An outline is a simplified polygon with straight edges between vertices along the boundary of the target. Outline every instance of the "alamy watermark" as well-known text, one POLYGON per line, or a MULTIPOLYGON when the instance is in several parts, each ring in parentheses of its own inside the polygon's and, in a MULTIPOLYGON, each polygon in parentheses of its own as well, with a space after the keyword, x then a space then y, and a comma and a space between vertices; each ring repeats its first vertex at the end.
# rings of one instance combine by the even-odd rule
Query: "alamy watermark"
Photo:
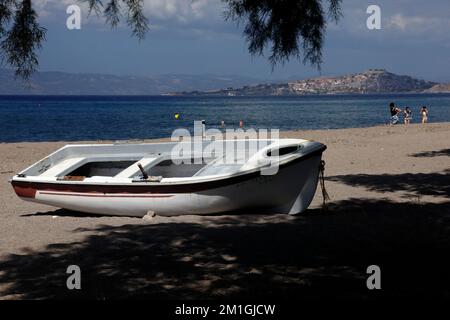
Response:
MULTIPOLYGON (((66 20, 66 26, 68 30, 81 30, 81 24, 82 18, 80 5, 72 4, 67 7, 66 12, 68 16, 66 20)), ((367 7, 366 12, 369 16, 366 21, 366 25, 369 30, 381 30, 381 9, 379 5, 372 4, 367 7)))
POLYGON ((66 20, 66 25, 67 29, 72 30, 77 30, 81 29, 81 9, 78 5, 72 4, 74 5, 69 5, 66 10, 66 12, 69 16, 66 20))
POLYGON ((366 273, 371 275, 367 278, 366 284, 368 289, 371 290, 377 289, 381 289, 381 270, 379 266, 377 265, 371 265, 367 267, 366 273))
POLYGON ((173 163, 177 165, 184 164, 198 164, 214 162, 219 165, 246 165, 248 169, 257 168, 261 171, 261 175, 273 175, 278 172, 279 160, 279 149, 275 146, 272 148, 266 148, 279 138, 279 129, 249 129, 245 130, 241 128, 237 129, 227 129, 224 131, 214 128, 206 129, 203 121, 194 121, 194 135, 187 128, 179 128, 173 131, 171 138, 172 141, 177 143, 171 151, 171 159, 173 163))
POLYGON ((67 268, 66 273, 71 275, 67 278, 66 283, 66 285, 69 290, 75 290, 73 289, 80 290, 81 288, 81 270, 79 266, 77 265, 69 265, 67 268))
POLYGON ((376 5, 369 5, 367 8, 366 13, 370 15, 367 19, 366 21, 366 25, 369 30, 380 30, 381 28, 381 10, 380 6, 376 5))

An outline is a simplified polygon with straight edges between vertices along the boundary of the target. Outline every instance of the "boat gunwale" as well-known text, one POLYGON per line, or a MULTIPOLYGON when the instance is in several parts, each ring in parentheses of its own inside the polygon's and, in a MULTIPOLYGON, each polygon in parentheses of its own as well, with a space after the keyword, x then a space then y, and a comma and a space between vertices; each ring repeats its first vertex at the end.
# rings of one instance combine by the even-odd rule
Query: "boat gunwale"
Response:
MULTIPOLYGON (((110 143, 99 143, 95 144, 91 143, 83 144, 67 144, 61 147, 22 170, 15 176, 11 180, 15 177, 28 171, 36 165, 45 161, 51 158, 56 155, 63 150, 68 149, 75 147, 111 147, 118 146, 122 147, 143 146, 150 146, 159 145, 176 144, 180 142, 174 141, 162 141, 160 142, 155 142, 133 143, 124 142, 110 143)), ((311 140, 299 139, 262 139, 268 141, 272 141, 272 143, 278 140, 295 140, 305 142, 314 142, 318 143, 323 144, 319 142, 311 140)), ((261 139, 237 139, 232 141, 236 143, 244 141, 246 142, 259 141, 261 139)), ((202 143, 208 142, 212 143, 222 141, 227 141, 229 140, 206 141, 202 140, 202 143)), ((189 141, 185 141, 181 143, 190 143, 189 141)))
MULTIPOLYGON (((230 185, 246 181, 258 177, 263 167, 259 167, 225 176, 210 176, 204 179, 179 181, 173 182, 124 182, 120 183, 73 181, 40 181, 38 180, 32 181, 16 176, 10 181, 14 188, 22 188, 38 191, 47 191, 51 190, 56 191, 73 191, 77 189, 82 190, 81 192, 106 194, 107 193, 169 193, 185 193, 202 191, 230 185), (98 189, 96 190, 86 191, 86 189, 98 189), (103 189, 103 191, 98 190, 103 189)), ((326 145, 320 143, 320 147, 312 151, 289 160, 279 163, 279 169, 283 168, 317 155, 321 155, 327 148, 326 145)))

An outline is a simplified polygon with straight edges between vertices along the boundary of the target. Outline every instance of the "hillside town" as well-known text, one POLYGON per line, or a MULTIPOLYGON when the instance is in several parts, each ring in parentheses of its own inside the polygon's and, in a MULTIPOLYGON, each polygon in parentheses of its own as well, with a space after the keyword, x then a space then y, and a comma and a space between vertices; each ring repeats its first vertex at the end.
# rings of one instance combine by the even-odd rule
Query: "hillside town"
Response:
POLYGON ((279 96, 319 94, 358 94, 381 93, 418 93, 430 90, 436 86, 443 86, 434 82, 417 79, 404 75, 399 75, 389 72, 384 69, 370 69, 365 72, 334 77, 321 77, 294 81, 278 84, 263 84, 252 86, 245 86, 241 88, 230 88, 200 92, 182 92, 181 95, 213 95, 244 96, 267 95, 279 96))

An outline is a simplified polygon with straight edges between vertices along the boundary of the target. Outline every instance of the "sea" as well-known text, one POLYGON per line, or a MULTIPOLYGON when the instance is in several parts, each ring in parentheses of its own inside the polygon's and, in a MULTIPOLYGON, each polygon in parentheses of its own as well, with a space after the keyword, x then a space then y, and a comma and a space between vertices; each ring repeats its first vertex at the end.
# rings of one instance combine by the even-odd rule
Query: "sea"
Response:
POLYGON ((287 97, 204 97, 158 96, 0 96, 0 142, 49 141, 116 140, 124 140, 169 137, 176 128, 186 128, 192 132, 194 120, 205 120, 206 128, 220 128, 223 120, 227 129, 238 128, 241 120, 245 128, 291 130, 350 128, 380 125, 388 123, 390 115, 388 106, 390 102, 394 102, 401 108, 408 106, 412 109, 413 123, 420 122, 419 110, 424 104, 429 110, 429 122, 443 122, 450 121, 450 94, 378 94, 376 95, 330 95, 287 97), (178 119, 174 116, 177 112, 180 116, 178 119))

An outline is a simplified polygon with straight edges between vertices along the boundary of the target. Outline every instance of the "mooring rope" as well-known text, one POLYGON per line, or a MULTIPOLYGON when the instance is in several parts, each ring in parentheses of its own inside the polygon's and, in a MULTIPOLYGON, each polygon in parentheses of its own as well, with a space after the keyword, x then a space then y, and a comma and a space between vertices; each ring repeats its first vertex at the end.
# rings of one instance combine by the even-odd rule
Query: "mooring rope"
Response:
POLYGON ((323 200, 323 205, 322 207, 325 211, 327 208, 327 201, 331 199, 330 198, 326 190, 325 185, 324 170, 325 172, 325 161, 323 160, 321 160, 320 165, 319 178, 322 192, 323 200))

